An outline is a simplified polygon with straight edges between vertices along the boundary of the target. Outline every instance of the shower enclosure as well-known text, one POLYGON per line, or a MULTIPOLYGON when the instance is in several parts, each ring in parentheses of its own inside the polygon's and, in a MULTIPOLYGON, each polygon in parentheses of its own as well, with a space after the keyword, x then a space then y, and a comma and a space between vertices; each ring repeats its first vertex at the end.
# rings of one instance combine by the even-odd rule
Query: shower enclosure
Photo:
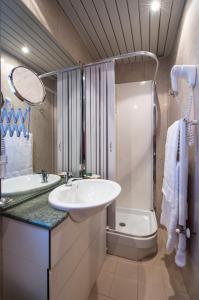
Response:
POLYGON ((155 158, 155 139, 156 117, 156 98, 155 83, 151 81, 124 83, 116 85, 116 181, 122 186, 122 191, 116 202, 114 218, 114 226, 110 226, 107 232, 109 253, 136 260, 141 259, 156 252, 156 246, 157 224, 154 209, 155 158))

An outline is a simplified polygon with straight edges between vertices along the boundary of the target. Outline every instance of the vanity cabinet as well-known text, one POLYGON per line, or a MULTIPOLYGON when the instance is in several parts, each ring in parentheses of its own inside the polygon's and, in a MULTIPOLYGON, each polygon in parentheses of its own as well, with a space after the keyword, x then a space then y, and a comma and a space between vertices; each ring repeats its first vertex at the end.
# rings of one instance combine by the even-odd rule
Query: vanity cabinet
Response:
POLYGON ((2 216, 2 241, 3 263, 3 300, 66 300, 86 300, 95 281, 99 273, 104 260, 106 249, 106 237, 105 233, 106 225, 106 214, 105 210, 97 214, 80 223, 75 223, 68 217, 53 229, 49 230, 44 228, 2 216))

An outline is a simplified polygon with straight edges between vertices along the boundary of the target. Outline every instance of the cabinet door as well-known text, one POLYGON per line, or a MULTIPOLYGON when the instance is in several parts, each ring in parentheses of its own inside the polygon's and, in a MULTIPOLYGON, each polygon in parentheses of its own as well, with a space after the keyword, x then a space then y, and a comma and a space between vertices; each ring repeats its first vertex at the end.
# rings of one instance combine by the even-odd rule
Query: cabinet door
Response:
POLYGON ((70 220, 69 218, 51 232, 52 233, 51 240, 51 262, 52 260, 51 268, 49 272, 49 280, 50 300, 86 300, 103 264, 106 250, 106 212, 103 211, 95 215, 80 223, 76 223, 70 220))
POLYGON ((18 221, 4 217, 2 219, 2 235, 3 257, 3 300, 36 300, 47 300, 48 290, 48 279, 49 257, 49 234, 48 230, 18 221))

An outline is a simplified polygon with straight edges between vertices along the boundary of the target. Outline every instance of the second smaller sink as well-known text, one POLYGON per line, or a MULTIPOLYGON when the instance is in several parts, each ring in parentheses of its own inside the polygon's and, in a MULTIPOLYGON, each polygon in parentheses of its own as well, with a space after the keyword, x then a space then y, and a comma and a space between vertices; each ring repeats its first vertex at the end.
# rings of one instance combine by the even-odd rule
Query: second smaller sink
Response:
POLYGON ((73 220, 78 222, 82 221, 92 215, 103 209, 112 203, 120 193, 121 189, 120 185, 115 182, 109 180, 97 179, 86 179, 73 182, 71 187, 64 185, 58 187, 51 192, 49 196, 49 201, 52 206, 58 209, 68 211, 70 215, 73 220))
POLYGON ((61 180, 60 176, 53 174, 49 174, 48 177, 48 181, 44 183, 42 182, 42 178, 40 174, 31 174, 29 175, 24 175, 16 177, 14 177, 2 180, 2 195, 4 196, 11 197, 19 195, 22 195, 35 192, 53 187, 55 185, 61 180))

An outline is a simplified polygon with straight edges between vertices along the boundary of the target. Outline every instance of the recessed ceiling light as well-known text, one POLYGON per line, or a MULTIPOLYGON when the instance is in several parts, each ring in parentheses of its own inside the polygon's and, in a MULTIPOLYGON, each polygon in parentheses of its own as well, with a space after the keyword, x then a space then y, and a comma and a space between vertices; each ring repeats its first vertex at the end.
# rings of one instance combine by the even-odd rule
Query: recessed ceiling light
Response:
POLYGON ((151 10, 154 11, 154 12, 159 10, 160 8, 160 2, 158 1, 152 1, 151 4, 151 10))
POLYGON ((28 52, 29 54, 29 49, 25 46, 24 45, 21 49, 23 53, 27 54, 28 52))

